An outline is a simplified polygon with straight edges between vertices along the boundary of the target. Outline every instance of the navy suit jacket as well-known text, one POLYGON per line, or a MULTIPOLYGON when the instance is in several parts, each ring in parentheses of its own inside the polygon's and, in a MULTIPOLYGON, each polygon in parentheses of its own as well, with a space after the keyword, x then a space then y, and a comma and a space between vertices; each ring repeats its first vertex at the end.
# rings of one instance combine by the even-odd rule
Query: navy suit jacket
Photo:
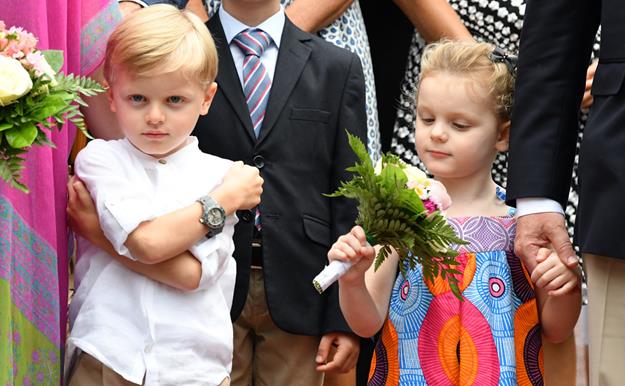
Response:
MULTIPOLYGON (((337 284, 320 296, 313 288, 312 279, 327 263, 327 252, 338 236, 351 230, 357 213, 354 201, 341 198, 329 198, 322 195, 333 191, 351 176, 344 169, 355 164, 356 158, 347 142, 346 129, 366 141, 365 84, 361 64, 357 56, 298 29, 287 19, 285 24, 266 111, 259 138, 255 137, 241 85, 217 14, 207 24, 216 42, 219 55, 218 90, 207 115, 199 118, 194 134, 199 138, 200 148, 208 153, 258 166, 264 182, 261 200, 264 277, 268 307, 272 318, 278 327, 293 334, 318 335, 334 331, 350 331, 339 309, 337 284)), ((253 215, 248 212, 239 212, 240 221, 235 230, 235 258, 237 262, 237 276, 232 312, 233 321, 239 316, 245 302, 249 284, 253 215)))
POLYGON ((625 77, 625 6, 622 0, 528 0, 520 47, 517 82, 512 120, 508 183, 508 200, 526 197, 545 197, 557 200, 564 208, 569 193, 578 133, 578 115, 585 84, 585 74, 598 25, 602 27, 599 63, 592 87, 594 100, 584 132, 579 161, 579 204, 577 213, 575 238, 583 253, 625 258, 625 238, 619 225, 625 218, 625 91, 623 84, 625 77))

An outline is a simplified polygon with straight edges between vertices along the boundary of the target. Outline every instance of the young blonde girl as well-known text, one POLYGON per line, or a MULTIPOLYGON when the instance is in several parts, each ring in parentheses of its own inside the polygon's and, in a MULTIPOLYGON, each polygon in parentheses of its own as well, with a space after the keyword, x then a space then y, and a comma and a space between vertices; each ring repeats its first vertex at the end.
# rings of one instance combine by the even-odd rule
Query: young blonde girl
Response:
POLYGON ((363 228, 356 227, 338 239, 328 254, 329 260, 350 260, 355 264, 340 280, 340 306, 353 331, 364 337, 372 336, 382 329, 372 364, 369 385, 534 385, 543 383, 542 339, 552 342, 562 342, 571 335, 579 314, 581 301, 578 274, 561 263, 557 255, 548 249, 541 249, 536 262, 524 266, 513 251, 515 220, 513 210, 505 205, 505 192, 491 180, 491 167, 497 153, 508 149, 514 63, 503 53, 486 43, 446 41, 429 46, 422 60, 422 71, 417 95, 415 136, 418 155, 433 176, 445 185, 453 202, 447 213, 450 223, 460 237, 470 244, 459 247, 458 268, 463 301, 457 300, 444 280, 437 278, 432 282, 424 280, 420 268, 409 270, 405 277, 398 273, 399 257, 394 253, 374 272, 372 263, 377 248, 367 245, 363 228))

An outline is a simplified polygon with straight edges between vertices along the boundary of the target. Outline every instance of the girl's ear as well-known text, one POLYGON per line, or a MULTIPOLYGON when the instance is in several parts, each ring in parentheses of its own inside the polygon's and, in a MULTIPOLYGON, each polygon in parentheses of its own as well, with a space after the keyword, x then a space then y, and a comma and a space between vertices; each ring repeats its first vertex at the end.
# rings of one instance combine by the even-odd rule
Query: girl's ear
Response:
POLYGON ((508 150, 509 145, 510 127, 510 120, 501 123, 499 128, 497 140, 495 144, 496 150, 500 152, 504 152, 508 150))

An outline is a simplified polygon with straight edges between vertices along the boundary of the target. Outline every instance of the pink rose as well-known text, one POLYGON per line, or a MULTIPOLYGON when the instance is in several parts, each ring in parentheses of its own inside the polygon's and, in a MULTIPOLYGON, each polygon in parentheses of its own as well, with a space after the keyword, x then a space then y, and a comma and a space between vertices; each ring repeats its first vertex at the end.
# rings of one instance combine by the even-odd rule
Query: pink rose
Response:
POLYGON ((429 199, 435 203, 439 210, 443 211, 450 207, 452 203, 451 199, 448 194, 444 185, 440 182, 435 180, 431 180, 429 187, 429 199))

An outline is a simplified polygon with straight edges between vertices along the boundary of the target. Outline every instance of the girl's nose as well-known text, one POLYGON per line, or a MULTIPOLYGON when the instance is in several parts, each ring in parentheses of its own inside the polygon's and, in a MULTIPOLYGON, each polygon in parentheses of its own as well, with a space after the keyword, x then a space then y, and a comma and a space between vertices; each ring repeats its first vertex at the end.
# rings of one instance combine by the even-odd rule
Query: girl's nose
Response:
POLYGON ((151 106, 148 111, 146 115, 146 122, 151 125, 157 125, 163 123, 165 119, 164 113, 162 111, 158 106, 151 106))
POLYGON ((433 141, 441 142, 445 142, 448 138, 448 135, 446 130, 442 122, 436 121, 431 127, 430 132, 430 136, 433 141))

